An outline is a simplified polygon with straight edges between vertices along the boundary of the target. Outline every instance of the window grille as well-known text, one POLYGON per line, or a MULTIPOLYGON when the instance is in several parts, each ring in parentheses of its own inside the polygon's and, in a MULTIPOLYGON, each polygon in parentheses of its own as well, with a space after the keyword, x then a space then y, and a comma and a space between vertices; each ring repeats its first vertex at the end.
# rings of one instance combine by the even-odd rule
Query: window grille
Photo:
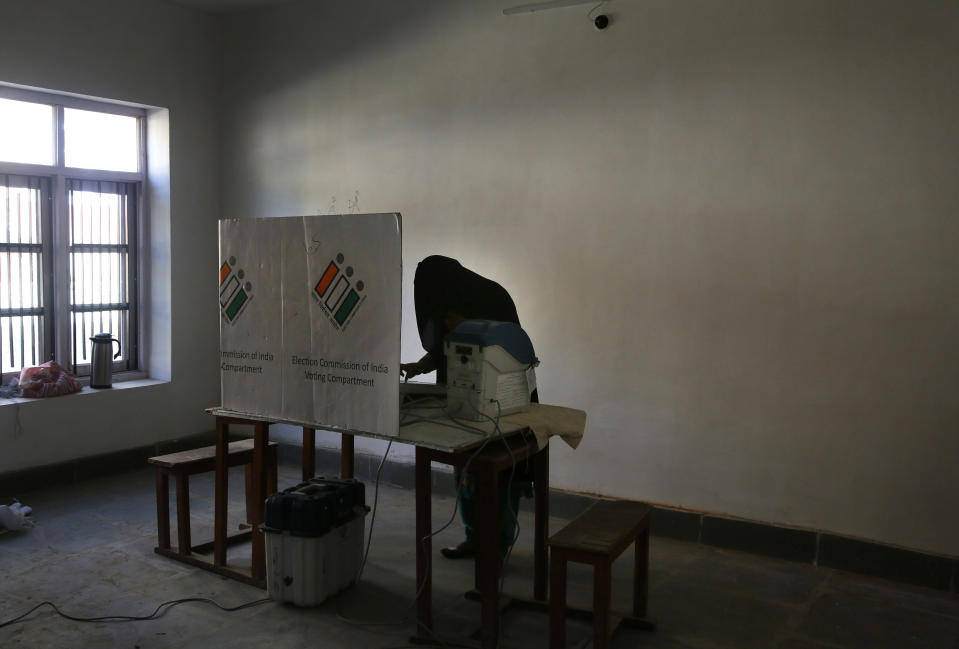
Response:
POLYGON ((113 371, 138 370, 138 230, 143 189, 146 179, 144 109, 0 85, 0 376, 5 383, 25 367, 55 360, 80 376, 91 374, 92 335, 108 333, 120 341, 121 355, 113 361, 113 371))
POLYGON ((0 373, 17 371, 26 366, 44 363, 52 347, 47 325, 50 314, 49 234, 44 225, 49 222, 49 183, 48 179, 7 175, 0 175, 0 373))
POLYGON ((131 304, 135 304, 135 248, 129 244, 136 239, 135 232, 136 222, 130 215, 136 213, 136 184, 82 180, 69 180, 68 185, 70 282, 70 300, 73 364, 78 373, 88 375, 91 350, 90 336, 100 333, 111 333, 120 342, 120 357, 114 361, 114 371, 131 369, 131 359, 135 359, 135 319, 131 318, 131 304))

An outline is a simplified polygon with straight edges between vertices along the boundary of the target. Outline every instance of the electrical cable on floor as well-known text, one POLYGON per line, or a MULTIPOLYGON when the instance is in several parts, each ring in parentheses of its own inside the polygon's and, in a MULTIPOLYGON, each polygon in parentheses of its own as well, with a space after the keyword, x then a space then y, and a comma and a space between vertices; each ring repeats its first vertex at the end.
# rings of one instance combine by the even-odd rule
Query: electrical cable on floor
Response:
MULTIPOLYGON (((256 600, 233 607, 226 607, 209 598, 182 598, 161 603, 150 615, 144 616, 115 615, 84 618, 63 613, 54 603, 47 601, 41 602, 26 612, 10 620, 0 623, 0 629, 20 622, 43 606, 50 606, 58 616, 77 622, 106 623, 145 621, 161 618, 171 607, 190 602, 209 603, 226 612, 232 612, 271 602, 271 598, 256 600)), ((512 462, 506 493, 508 506, 516 464, 515 457, 499 426, 501 407, 497 400, 490 400, 497 404, 498 413, 496 418, 480 413, 492 422, 494 427, 493 433, 489 434, 481 429, 458 422, 454 428, 487 435, 482 444, 469 456, 461 471, 465 474, 473 460, 482 452, 497 433, 509 452, 512 462)), ((374 499, 366 548, 356 579, 360 580, 369 555, 377 507, 380 475, 392 445, 391 439, 376 472, 374 491, 374 499)), ((510 512, 516 524, 516 531, 501 570, 500 594, 502 593, 506 567, 514 544, 520 533, 518 515, 510 505, 510 512)), ((454 521, 459 508, 459 502, 457 497, 450 519, 442 526, 418 541, 425 555, 425 542, 448 528, 454 521)), ((431 569, 432 557, 427 556, 425 576, 407 610, 413 608, 428 582, 431 569)), ((407 617, 397 623, 382 623, 354 621, 338 613, 337 618, 345 622, 359 626, 394 626, 407 623, 407 617)), ((443 647, 456 647, 455 643, 447 643, 417 620, 417 625, 422 627, 443 647)), ((440 423, 430 419, 422 419, 434 423, 440 423)))
POLYGON ((10 620, 0 623, 0 629, 21 621, 35 611, 44 606, 49 606, 60 616, 73 621, 80 622, 107 623, 144 621, 161 618, 172 607, 181 604, 191 602, 201 602, 211 604, 227 612, 232 612, 274 601, 270 598, 256 600, 232 607, 226 607, 211 599, 194 597, 167 601, 162 603, 149 616, 138 616, 116 615, 93 617, 85 617, 73 616, 60 611, 56 605, 48 601, 41 602, 26 612, 10 620))

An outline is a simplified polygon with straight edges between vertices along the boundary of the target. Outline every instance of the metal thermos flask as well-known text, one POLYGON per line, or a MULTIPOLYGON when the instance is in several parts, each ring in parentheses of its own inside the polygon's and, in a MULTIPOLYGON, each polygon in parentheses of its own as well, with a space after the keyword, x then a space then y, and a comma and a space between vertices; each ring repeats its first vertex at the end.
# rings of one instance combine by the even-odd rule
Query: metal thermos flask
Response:
POLYGON ((89 339, 93 342, 92 351, 92 360, 90 388, 112 388, 112 360, 120 356, 120 342, 109 333, 99 333, 89 339), (113 354, 113 342, 117 342, 117 353, 113 354))

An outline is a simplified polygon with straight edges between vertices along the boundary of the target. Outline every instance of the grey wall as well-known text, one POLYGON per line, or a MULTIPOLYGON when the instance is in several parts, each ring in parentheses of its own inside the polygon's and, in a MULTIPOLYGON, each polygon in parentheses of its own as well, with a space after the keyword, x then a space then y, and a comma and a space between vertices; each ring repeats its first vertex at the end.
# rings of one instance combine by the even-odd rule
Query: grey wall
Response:
POLYGON ((538 374, 545 402, 584 408, 589 416, 585 441, 575 453, 559 443, 552 449, 554 486, 844 534, 950 555, 959 547, 959 335, 956 153, 959 149, 959 19, 955 2, 619 0, 607 6, 614 23, 601 33, 585 19, 589 6, 503 17, 504 2, 361 2, 306 2, 231 17, 225 24, 223 203, 226 217, 252 217, 347 211, 358 195, 360 212, 401 211, 404 218, 404 358, 421 355, 414 326, 411 285, 416 260, 432 252, 450 255, 509 288, 543 363, 538 374))
POLYGON ((216 221, 219 215, 217 112, 219 93, 219 28, 213 18, 153 0, 29 0, 5 1, 0 12, 0 78, 3 82, 148 106, 151 196, 143 241, 147 253, 143 285, 146 356, 150 376, 156 379, 147 387, 101 391, 20 404, 0 403, 0 473, 143 445, 213 429, 212 421, 202 410, 219 402, 217 365, 218 325, 210 291, 216 267, 216 221))

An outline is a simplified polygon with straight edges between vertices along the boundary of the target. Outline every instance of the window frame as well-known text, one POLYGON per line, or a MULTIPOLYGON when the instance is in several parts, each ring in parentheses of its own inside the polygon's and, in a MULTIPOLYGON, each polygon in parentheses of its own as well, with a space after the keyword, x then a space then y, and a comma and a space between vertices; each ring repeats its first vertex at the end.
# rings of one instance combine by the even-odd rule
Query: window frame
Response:
MULTIPOLYGON (((38 91, 0 83, 0 98, 40 103, 54 106, 54 164, 46 165, 0 161, 0 175, 46 178, 50 187, 49 223, 42 223, 44 235, 44 253, 51 252, 42 261, 44 270, 49 272, 49 289, 44 285, 44 308, 50 315, 48 330, 44 332, 44 347, 41 351, 41 362, 52 359, 74 372, 81 370, 81 380, 89 374, 89 363, 73 367, 73 329, 71 321, 70 288, 70 212, 68 202, 68 181, 99 181, 134 184, 136 197, 131 203, 136 212, 130 217, 128 242, 129 258, 129 318, 128 369, 114 362, 115 380, 143 377, 142 335, 144 330, 142 319, 142 288, 140 284, 144 262, 142 239, 146 215, 147 169, 146 132, 147 112, 144 107, 128 103, 96 100, 66 93, 38 91), (137 118, 137 172, 88 169, 65 166, 64 111, 66 107, 127 116, 137 118)), ((14 371, 0 375, 4 384, 20 372, 14 371)))

